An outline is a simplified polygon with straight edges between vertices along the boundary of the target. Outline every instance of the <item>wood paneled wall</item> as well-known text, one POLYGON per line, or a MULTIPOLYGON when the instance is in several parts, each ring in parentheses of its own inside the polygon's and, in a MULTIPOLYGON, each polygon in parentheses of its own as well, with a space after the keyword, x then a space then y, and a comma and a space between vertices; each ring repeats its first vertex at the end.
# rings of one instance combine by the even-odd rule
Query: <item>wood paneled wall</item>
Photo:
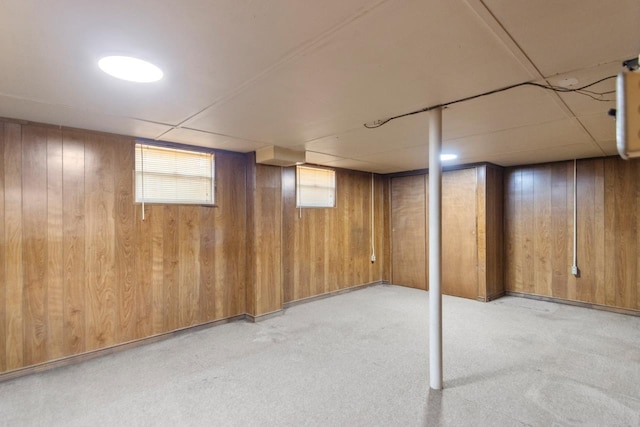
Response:
POLYGON ((634 310, 640 309, 640 187, 640 160, 625 161, 617 157, 606 158, 579 160, 577 164, 578 216, 578 235, 577 256, 580 275, 577 279, 571 273, 573 249, 573 162, 566 162, 510 168, 505 172, 505 273, 506 289, 510 291, 558 298, 634 310))
MULTIPOLYGON (((504 292, 502 270, 502 169, 491 165, 479 166, 443 172, 442 205, 442 289, 445 294, 484 300, 492 299, 504 292)), ((424 289, 428 288, 428 175, 422 174, 400 176, 391 178, 392 280, 394 284, 424 289)))
POLYGON ((371 198, 372 174, 340 169, 336 170, 337 199, 336 208, 308 208, 300 210, 296 208, 295 177, 295 167, 283 169, 283 285, 285 302, 298 300, 354 286, 389 279, 388 211, 389 191, 388 178, 374 174, 374 220, 376 261, 372 264, 370 257, 372 252, 371 235, 371 198))
POLYGON ((134 204, 133 183, 133 138, 0 121, 0 372, 6 371, 243 313, 245 309, 246 210, 245 155, 222 152, 216 154, 217 173, 217 207, 146 205, 146 221, 141 220, 141 206, 134 204))
POLYGON ((392 258, 392 283, 409 287, 426 290, 428 286, 428 211, 427 207, 428 193, 427 174, 391 178, 391 217, 392 228, 391 232, 392 258))
POLYGON ((251 153, 248 157, 247 191, 251 194, 247 198, 248 204, 247 227, 248 236, 247 243, 248 250, 247 267, 247 313, 254 317, 281 310, 283 305, 282 270, 282 167, 255 164, 255 155, 251 153))

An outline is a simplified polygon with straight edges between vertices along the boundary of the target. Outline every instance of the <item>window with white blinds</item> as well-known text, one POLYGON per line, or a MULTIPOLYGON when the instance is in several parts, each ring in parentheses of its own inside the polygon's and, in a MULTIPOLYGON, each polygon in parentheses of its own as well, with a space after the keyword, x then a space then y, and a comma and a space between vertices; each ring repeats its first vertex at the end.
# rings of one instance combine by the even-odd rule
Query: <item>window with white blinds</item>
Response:
POLYGON ((305 166, 297 166, 297 207, 335 207, 336 181, 335 170, 316 168, 305 166))
POLYGON ((209 153, 192 151, 142 144, 138 143, 135 147, 135 186, 136 202, 210 205, 214 205, 214 180, 215 172, 214 153, 209 153))

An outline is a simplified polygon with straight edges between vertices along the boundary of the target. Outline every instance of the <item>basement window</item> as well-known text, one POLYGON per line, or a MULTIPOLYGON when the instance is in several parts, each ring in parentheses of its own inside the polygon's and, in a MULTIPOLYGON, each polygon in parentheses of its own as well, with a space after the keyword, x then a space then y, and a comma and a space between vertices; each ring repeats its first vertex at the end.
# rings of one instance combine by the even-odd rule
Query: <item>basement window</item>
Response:
POLYGON ((135 189, 136 203, 184 204, 214 205, 214 183, 215 169, 214 154, 209 152, 202 152, 137 143, 135 147, 135 189))
POLYGON ((336 178, 334 170, 304 166, 297 166, 296 176, 297 176, 296 206, 299 208, 306 207, 318 208, 335 207, 336 203, 335 192, 336 194, 336 178))

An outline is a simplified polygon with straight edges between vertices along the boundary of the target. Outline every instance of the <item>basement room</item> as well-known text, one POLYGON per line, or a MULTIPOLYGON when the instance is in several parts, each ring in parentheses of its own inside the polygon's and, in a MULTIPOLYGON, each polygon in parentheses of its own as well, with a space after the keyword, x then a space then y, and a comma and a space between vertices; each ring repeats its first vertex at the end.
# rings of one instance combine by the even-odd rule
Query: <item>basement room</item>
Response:
POLYGON ((636 0, 324 0, 60 1, 5 0, 0 7, 0 425, 13 426, 640 426, 640 3, 636 0))

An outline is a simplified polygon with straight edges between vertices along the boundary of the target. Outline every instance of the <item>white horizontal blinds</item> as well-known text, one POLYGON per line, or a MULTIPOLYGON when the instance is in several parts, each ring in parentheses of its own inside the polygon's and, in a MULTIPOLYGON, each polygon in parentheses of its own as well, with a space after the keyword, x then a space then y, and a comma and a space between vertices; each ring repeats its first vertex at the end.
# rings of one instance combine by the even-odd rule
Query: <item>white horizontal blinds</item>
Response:
POLYGON ((335 196, 336 182, 335 171, 327 169, 314 168, 305 166, 297 166, 297 207, 335 207, 335 196))
POLYGON ((142 144, 136 144, 135 169, 136 202, 155 203, 200 204, 214 205, 214 155, 210 153, 197 152, 142 144))

